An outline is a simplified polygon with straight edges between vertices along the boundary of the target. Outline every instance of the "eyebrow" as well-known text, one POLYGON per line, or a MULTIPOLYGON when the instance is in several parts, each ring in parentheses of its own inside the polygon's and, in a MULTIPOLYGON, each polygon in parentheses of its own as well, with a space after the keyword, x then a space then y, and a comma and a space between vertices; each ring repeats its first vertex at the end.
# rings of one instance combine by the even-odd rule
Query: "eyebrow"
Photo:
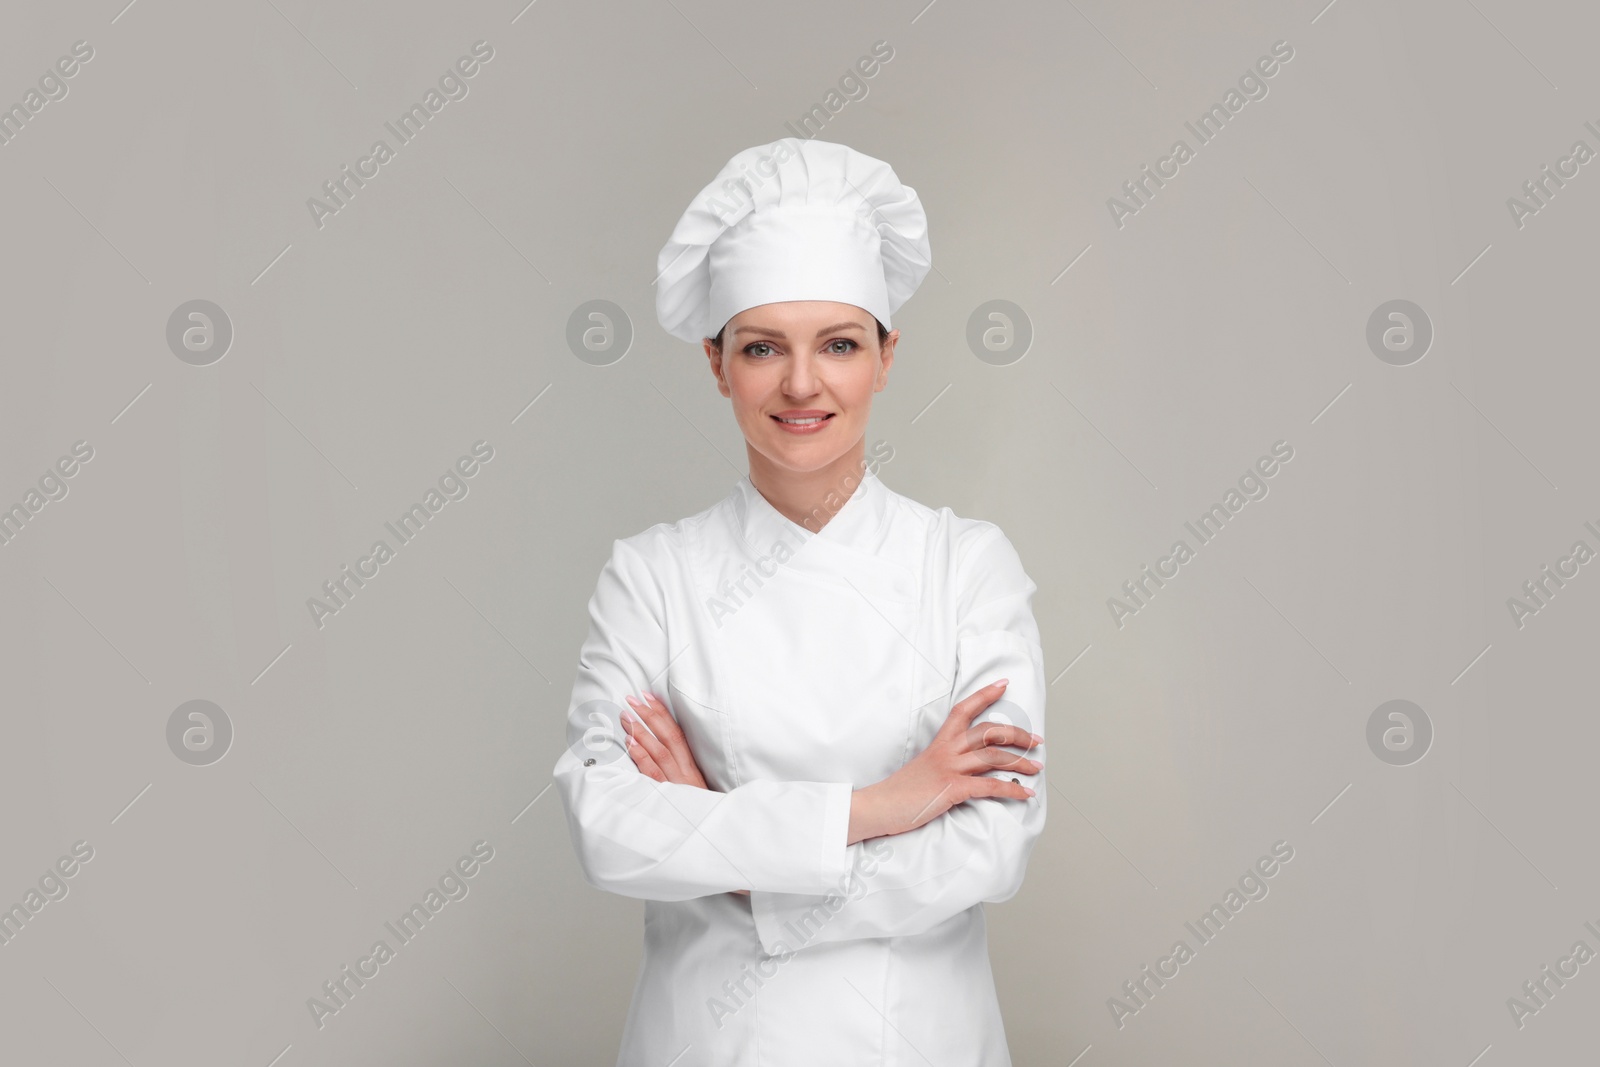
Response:
MULTIPOLYGON (((846 321, 834 324, 823 328, 818 331, 816 336, 819 338, 827 334, 847 330, 857 330, 865 332, 865 327, 859 323, 846 321)), ((786 337, 784 331, 749 325, 745 325, 735 329, 735 334, 744 333, 756 333, 779 338, 786 337)))

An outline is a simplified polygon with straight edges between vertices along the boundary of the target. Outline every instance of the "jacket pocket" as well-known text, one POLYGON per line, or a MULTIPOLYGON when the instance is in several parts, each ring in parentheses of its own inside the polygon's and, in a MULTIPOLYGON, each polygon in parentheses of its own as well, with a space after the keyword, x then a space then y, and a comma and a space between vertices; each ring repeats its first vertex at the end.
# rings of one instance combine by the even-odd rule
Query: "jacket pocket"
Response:
POLYGON ((725 714, 711 696, 718 689, 709 684, 710 678, 689 672, 677 672, 675 668, 670 672, 665 694, 670 711, 684 734, 695 762, 708 786, 716 791, 727 792, 739 784, 737 772, 730 759, 728 726, 725 714))

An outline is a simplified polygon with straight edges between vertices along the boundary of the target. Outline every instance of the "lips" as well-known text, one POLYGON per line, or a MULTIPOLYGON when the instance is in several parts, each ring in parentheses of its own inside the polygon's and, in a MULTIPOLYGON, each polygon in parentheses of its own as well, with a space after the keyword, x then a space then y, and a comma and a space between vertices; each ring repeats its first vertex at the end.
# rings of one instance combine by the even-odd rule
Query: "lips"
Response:
POLYGON ((804 434, 815 433, 826 427, 834 416, 832 412, 800 411, 771 416, 777 425, 786 432, 794 434, 804 434))

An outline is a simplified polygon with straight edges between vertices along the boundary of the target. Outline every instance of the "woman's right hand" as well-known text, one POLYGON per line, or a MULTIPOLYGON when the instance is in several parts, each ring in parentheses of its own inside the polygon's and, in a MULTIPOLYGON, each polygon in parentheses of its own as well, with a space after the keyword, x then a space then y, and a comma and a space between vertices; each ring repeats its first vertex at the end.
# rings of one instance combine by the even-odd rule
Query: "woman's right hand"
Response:
POLYGON ((1043 743, 1043 738, 1017 726, 989 722, 973 727, 974 720, 1005 692, 1005 679, 977 691, 954 706, 929 746, 885 780, 852 793, 847 845, 873 837, 903 833, 921 826, 968 799, 986 797, 1025 799, 1034 795, 1034 790, 1007 779, 984 777, 987 771, 1002 769, 1022 774, 1037 774, 1043 763, 1007 751, 999 745, 1029 750, 1043 743))

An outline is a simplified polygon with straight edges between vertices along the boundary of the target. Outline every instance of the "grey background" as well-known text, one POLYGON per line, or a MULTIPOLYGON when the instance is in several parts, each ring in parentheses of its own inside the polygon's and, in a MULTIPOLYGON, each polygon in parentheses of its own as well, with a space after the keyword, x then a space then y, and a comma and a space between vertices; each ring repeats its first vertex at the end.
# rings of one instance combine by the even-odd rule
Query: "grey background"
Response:
POLYGON ((2 1058, 37 1064, 611 1064, 639 956, 642 905, 584 885, 550 779, 593 582, 613 540, 708 507, 744 470, 743 442, 697 351, 666 336, 653 317, 655 255, 688 200, 736 150, 777 139, 881 39, 895 54, 820 134, 890 162, 927 206, 936 269, 897 318, 901 354, 868 434, 895 447, 882 479, 910 498, 1000 523, 1034 577, 1051 689, 1052 818, 1018 897, 988 909, 996 980, 1016 1063, 1546 1064, 1594 1056, 1600 963, 1591 963, 1520 1029, 1505 1002, 1600 922, 1593 695, 1599 564, 1590 564, 1520 629, 1505 602, 1600 521, 1593 424, 1596 162, 1518 228, 1505 202, 1600 121, 1596 9, 1573 2, 978 4, 958 1, 765 7, 686 0, 626 4, 111 3, 12 5, 0 37, 0 102, 15 102, 78 39, 96 54, 0 153, 5 213, 0 500, 7 508, 80 439, 95 455, 0 553, 4 725, 0 904, 16 902, 79 839, 96 852, 0 955, 2 1058), (495 855, 418 938, 319 1031, 305 1004, 480 838, 495 855), (480 439, 495 457, 338 615, 315 627, 305 604, 480 439), (1119 1030, 1107 1004, 1280 839, 1296 850, 1270 887, 1119 1030), (321 230, 304 205, 480 39, 495 58, 321 230), (1295 459, 1120 630, 1105 604, 1280 439, 1295 459), (1295 58, 1121 229, 1105 204, 1280 39, 1295 58), (1367 317, 1394 298, 1422 306, 1436 335, 1420 362, 1391 367, 1366 347, 1367 317), (625 359, 594 367, 566 347, 568 315, 596 298, 622 306, 636 335, 625 359), (1435 730, 1425 759, 1392 767, 1367 748, 1367 718, 1389 699, 1414 700, 1435 730), (218 303, 235 330, 223 360, 192 367, 166 347, 168 315, 195 298, 218 303), (1024 308, 1035 336, 1024 359, 996 367, 966 347, 968 315, 994 298, 1024 308), (235 735, 223 760, 191 766, 167 747, 173 709, 200 698, 224 708, 235 735))

